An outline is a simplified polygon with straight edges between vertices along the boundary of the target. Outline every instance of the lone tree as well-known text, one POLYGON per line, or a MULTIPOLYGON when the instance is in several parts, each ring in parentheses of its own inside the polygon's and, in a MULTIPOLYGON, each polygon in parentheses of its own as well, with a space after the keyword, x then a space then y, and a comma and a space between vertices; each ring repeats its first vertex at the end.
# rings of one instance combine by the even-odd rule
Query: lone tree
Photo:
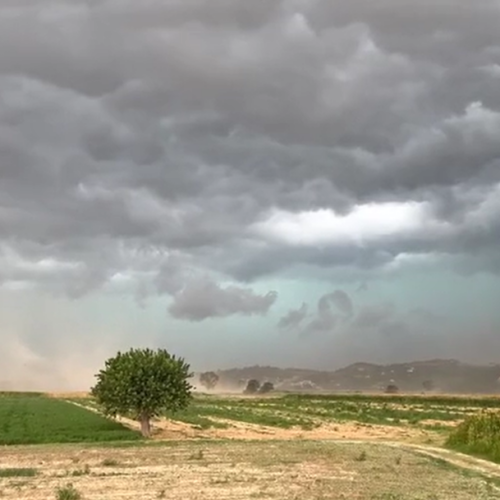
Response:
POLYGON ((399 389, 397 385, 391 384, 386 387, 385 392, 387 394, 397 394, 399 393, 399 389))
POLYGON ((200 378, 200 382, 206 389, 210 390, 214 388, 217 384, 219 381, 219 377, 215 372, 211 371, 207 372, 201 373, 200 378))
POLYGON ((249 380, 246 387, 244 391, 244 394, 255 394, 259 391, 260 387, 260 383, 259 381, 255 379, 250 379, 252 380, 249 380))
POLYGON ((148 349, 132 349, 127 352, 120 352, 105 362, 105 367, 96 375, 97 383, 90 391, 106 415, 114 417, 119 415, 132 417, 140 422, 142 435, 148 438, 151 434, 151 419, 165 411, 175 412, 187 407, 191 399, 191 386, 188 381, 191 376, 190 367, 182 358, 178 358, 162 348, 155 351, 148 349))
POLYGON ((265 382, 259 389, 259 393, 266 394, 264 393, 268 393, 274 391, 274 384, 270 382, 265 382))

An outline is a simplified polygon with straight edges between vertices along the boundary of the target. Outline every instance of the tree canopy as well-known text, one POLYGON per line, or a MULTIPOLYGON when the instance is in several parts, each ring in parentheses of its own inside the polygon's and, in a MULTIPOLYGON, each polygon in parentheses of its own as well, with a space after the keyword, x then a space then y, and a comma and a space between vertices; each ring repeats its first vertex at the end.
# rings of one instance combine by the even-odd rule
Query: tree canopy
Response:
POLYGON ((244 391, 245 394, 254 394, 258 392, 260 387, 260 383, 257 379, 252 379, 247 382, 247 385, 244 391))
POLYGON ((219 377, 216 372, 210 371, 208 372, 201 373, 200 378, 200 382, 205 388, 209 390, 215 388, 215 387, 219 381, 219 377))
POLYGON ((155 351, 150 349, 131 349, 126 352, 119 352, 105 362, 105 367, 96 375, 97 381, 96 385, 91 389, 91 393, 102 408, 105 414, 114 417, 118 415, 131 417, 141 422, 141 430, 144 436, 150 436, 151 431, 150 422, 152 418, 161 414, 166 411, 173 412, 186 408, 189 404, 191 399, 191 386, 188 380, 191 376, 190 367, 183 359, 170 354, 166 349, 159 349, 155 351))
POLYGON ((259 392, 263 394, 268 393, 274 391, 274 384, 268 381, 266 382, 260 386, 259 391, 259 392))

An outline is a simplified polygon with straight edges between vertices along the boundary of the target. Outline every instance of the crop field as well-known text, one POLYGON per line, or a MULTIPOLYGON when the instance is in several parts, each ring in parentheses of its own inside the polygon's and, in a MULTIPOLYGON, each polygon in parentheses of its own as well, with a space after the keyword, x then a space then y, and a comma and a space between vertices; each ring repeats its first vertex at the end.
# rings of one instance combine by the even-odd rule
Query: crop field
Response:
MULTIPOLYGON (((352 395, 281 395, 265 397, 227 397, 204 395, 198 395, 191 406, 186 410, 178 413, 164 415, 170 421, 184 423, 199 431, 235 428, 244 424, 278 429, 310 432, 350 423, 367 428, 378 426, 404 428, 415 431, 432 431, 432 433, 444 433, 468 416, 476 414, 487 408, 500 408, 500 398, 490 397, 463 398, 463 397, 416 396, 352 395)), ((73 400, 92 409, 96 407, 94 401, 88 397, 73 400)))
POLYGON ((51 443, 88 442, 130 440, 139 439, 139 434, 118 423, 64 401, 46 397, 36 394, 29 395, 23 394, 0 394, 0 445, 51 443))
POLYGON ((358 500, 461 500, 500 499, 500 466, 444 447, 451 432, 465 417, 481 414, 480 424, 488 429, 495 424, 483 419, 484 409, 500 408, 500 399, 492 397, 443 397, 340 395, 274 395, 257 397, 197 395, 189 410, 154 420, 154 440, 143 440, 136 431, 138 424, 128 419, 109 420, 100 415, 93 399, 74 395, 0 394, 0 444, 4 445, 0 459, 0 497, 8 499, 55 500, 197 499, 358 500))

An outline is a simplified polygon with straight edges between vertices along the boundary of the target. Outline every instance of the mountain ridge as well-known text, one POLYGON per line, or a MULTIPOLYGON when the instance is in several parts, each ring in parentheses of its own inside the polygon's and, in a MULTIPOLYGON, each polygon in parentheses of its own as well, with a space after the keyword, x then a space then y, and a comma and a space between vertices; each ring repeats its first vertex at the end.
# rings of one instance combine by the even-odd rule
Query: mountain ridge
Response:
POLYGON ((337 370, 321 370, 298 368, 283 368, 259 365, 221 370, 217 371, 222 385, 230 387, 241 387, 248 380, 254 378, 260 381, 271 381, 277 389, 307 391, 383 391, 389 385, 396 385, 401 391, 410 392, 484 393, 500 393, 500 364, 479 365, 467 363, 454 359, 433 359, 399 363, 383 364, 364 362, 356 362, 337 370))

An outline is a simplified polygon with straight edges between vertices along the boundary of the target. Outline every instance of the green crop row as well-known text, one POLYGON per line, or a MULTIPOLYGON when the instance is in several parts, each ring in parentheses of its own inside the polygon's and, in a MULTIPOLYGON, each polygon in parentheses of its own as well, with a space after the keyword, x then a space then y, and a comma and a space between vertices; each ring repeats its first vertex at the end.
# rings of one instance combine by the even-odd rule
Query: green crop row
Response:
POLYGON ((115 441, 139 439, 140 435, 111 420, 105 418, 95 413, 61 400, 41 396, 37 397, 18 395, 0 395, 0 445, 54 443, 115 441))
POLYGON ((469 417, 460 424, 457 428, 453 430, 449 436, 446 444, 451 448, 467 453, 483 457, 496 462, 500 464, 500 413, 497 411, 486 411, 469 417))

